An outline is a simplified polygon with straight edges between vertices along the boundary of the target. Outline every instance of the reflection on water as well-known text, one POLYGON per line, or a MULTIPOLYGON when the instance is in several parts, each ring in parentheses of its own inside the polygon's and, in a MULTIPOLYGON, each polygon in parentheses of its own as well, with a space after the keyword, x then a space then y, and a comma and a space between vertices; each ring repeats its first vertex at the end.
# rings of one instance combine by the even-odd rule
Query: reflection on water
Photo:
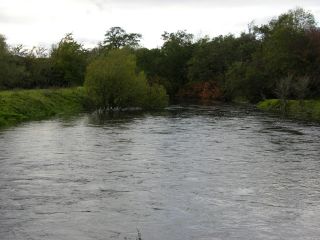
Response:
POLYGON ((223 105, 219 106, 175 106, 163 113, 145 114, 141 113, 119 114, 112 116, 83 115, 70 119, 26 123, 17 127, 0 132, 0 239, 72 240, 103 239, 136 239, 138 228, 144 240, 233 239, 257 240, 274 239, 318 239, 320 235, 320 147, 320 126, 277 119, 246 108, 223 105))

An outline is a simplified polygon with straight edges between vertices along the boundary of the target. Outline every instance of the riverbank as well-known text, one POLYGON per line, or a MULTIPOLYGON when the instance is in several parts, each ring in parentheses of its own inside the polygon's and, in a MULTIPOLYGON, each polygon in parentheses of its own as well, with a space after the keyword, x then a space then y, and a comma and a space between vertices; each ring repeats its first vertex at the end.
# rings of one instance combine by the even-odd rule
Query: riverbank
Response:
POLYGON ((38 120, 62 114, 70 114, 84 111, 85 107, 85 90, 81 87, 76 88, 54 89, 15 90, 11 91, 0 91, 0 127, 12 125, 23 121, 32 120, 38 120))
POLYGON ((281 105, 281 101, 278 99, 268 99, 270 100, 265 100, 259 103, 258 103, 257 107, 261 110, 266 111, 287 115, 287 116, 299 119, 306 120, 315 121, 320 122, 320 100, 306 100, 302 101, 296 100, 288 100, 287 106, 285 108, 285 112, 283 113, 281 105))

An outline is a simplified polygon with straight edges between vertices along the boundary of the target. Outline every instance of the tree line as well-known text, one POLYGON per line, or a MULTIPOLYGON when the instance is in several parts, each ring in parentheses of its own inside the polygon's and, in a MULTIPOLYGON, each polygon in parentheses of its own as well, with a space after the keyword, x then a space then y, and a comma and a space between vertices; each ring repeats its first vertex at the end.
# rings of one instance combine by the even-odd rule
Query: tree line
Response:
MULTIPOLYGON (((156 86, 154 90, 148 89, 147 85, 143 85, 144 91, 166 91, 173 99, 181 89, 187 85, 200 82, 215 82, 222 91, 225 100, 243 99, 253 102, 268 98, 294 98, 299 99, 320 97, 320 30, 313 15, 300 7, 285 13, 260 26, 251 23, 246 31, 237 36, 230 34, 213 38, 205 37, 197 39, 185 30, 172 33, 165 32, 162 36, 163 44, 160 48, 148 49, 140 46, 141 34, 135 33, 128 33, 120 27, 113 27, 106 32, 104 40, 92 49, 86 49, 74 39, 72 34, 68 34, 48 51, 42 48, 35 48, 31 50, 26 50, 21 46, 11 47, 7 45, 4 37, 0 36, 0 89, 65 87, 86 85, 94 86, 100 77, 94 74, 99 71, 102 76, 110 76, 115 73, 102 71, 109 66, 114 66, 115 72, 122 71, 133 79, 142 79, 147 82, 149 86, 156 86), (126 69, 117 68, 117 63, 126 65, 126 69)), ((124 101, 114 95, 120 94, 115 91, 107 96, 108 100, 100 100, 112 105, 117 101, 124 101)), ((124 79, 122 83, 132 89, 140 84, 126 83, 124 79)), ((126 95, 125 101, 129 102, 132 96, 126 95)), ((121 85, 117 90, 121 91, 121 85)))

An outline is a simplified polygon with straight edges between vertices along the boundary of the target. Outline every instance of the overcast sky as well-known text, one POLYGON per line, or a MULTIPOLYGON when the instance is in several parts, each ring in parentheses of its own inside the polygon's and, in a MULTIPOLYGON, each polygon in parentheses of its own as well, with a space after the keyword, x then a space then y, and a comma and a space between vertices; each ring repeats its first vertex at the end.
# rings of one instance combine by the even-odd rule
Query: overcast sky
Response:
POLYGON ((87 47, 92 47, 104 38, 104 34, 111 26, 120 26, 128 32, 134 32, 143 34, 142 45, 149 48, 161 46, 161 34, 165 31, 172 32, 185 29, 197 37, 208 35, 212 37, 222 34, 237 33, 247 29, 247 25, 253 20, 258 24, 265 23, 273 17, 299 6, 310 11, 315 15, 317 22, 320 22, 320 0, 223 0, 103 0, 0 0, 0 33, 6 36, 8 43, 13 45, 21 43, 28 47, 41 45, 48 46, 59 41, 67 32, 72 32, 75 38, 87 47))

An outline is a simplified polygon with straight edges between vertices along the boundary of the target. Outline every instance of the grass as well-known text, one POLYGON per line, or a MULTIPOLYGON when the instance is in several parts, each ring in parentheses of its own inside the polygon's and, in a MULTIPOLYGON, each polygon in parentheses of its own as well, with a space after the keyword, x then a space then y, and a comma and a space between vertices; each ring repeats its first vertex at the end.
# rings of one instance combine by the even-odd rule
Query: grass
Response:
MULTIPOLYGON (((288 102, 285 108, 285 110, 284 114, 290 117, 296 118, 298 119, 314 121, 320 122, 320 100, 306 100, 302 101, 296 100, 288 100, 288 102)), ((278 99, 268 99, 270 100, 265 100, 259 103, 258 103, 257 107, 262 110, 267 111, 283 114, 281 106, 281 101, 278 99)))
POLYGON ((17 90, 9 91, 0 91, 0 127, 12 125, 23 121, 32 120, 38 120, 62 114, 70 114, 79 112, 84 110, 85 102, 85 90, 81 87, 76 88, 54 89, 17 90))

